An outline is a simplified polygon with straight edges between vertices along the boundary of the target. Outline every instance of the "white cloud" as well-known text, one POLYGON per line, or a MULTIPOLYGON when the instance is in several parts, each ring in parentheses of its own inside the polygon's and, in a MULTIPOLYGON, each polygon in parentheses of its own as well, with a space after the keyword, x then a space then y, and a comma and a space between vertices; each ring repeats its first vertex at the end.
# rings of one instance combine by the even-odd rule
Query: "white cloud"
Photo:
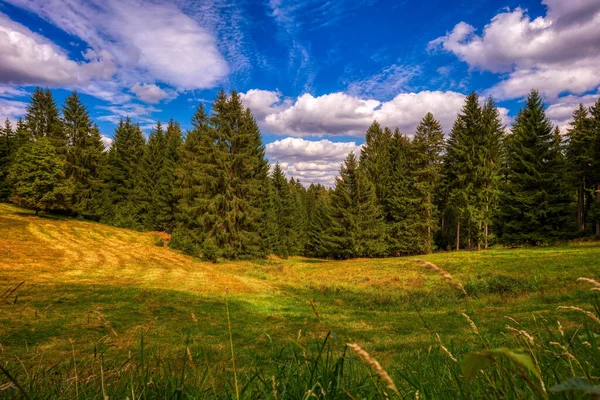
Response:
POLYGON ((105 149, 106 150, 110 149, 111 146, 114 141, 113 139, 104 135, 102 135, 101 138, 102 141, 105 149))
POLYGON ((114 65, 109 54, 103 51, 95 52, 90 50, 84 53, 85 62, 77 62, 70 60, 63 50, 53 44, 43 37, 33 32, 24 26, 12 21, 4 14, 0 13, 0 64, 0 82, 23 85, 34 84, 51 85, 84 84, 95 78, 104 79, 110 79, 115 70, 114 65))
POLYGON ((100 116, 97 119, 101 121, 107 121, 116 124, 122 119, 129 117, 135 122, 155 125, 156 120, 150 116, 152 113, 161 111, 154 107, 131 103, 128 104, 125 104, 113 106, 95 106, 96 109, 108 112, 108 114, 100 116))
MULTIPOLYGON (((229 66, 217 48, 215 37, 192 18, 183 13, 174 3, 128 0, 93 0, 89 1, 69 0, 9 0, 9 2, 39 15, 62 29, 86 42, 94 51, 87 51, 88 60, 96 60, 99 55, 109 55, 117 67, 117 79, 121 89, 128 87, 141 80, 148 82, 160 81, 181 90, 211 88, 221 82, 229 72, 229 66)), ((80 65, 70 60, 45 40, 44 46, 34 52, 38 57, 54 59, 64 69, 79 65, 97 72, 100 60, 80 65)), ((38 40, 40 35, 29 35, 30 39, 24 43, 38 40)), ((78 75, 70 72, 60 76, 70 77, 78 75)), ((41 68, 40 74, 50 73, 41 68)))
POLYGON ((417 124, 427 112, 432 112, 446 130, 450 129, 454 120, 464 101, 465 95, 456 92, 426 91, 415 93, 400 93, 391 100, 386 102, 370 99, 365 99, 339 92, 315 97, 310 94, 302 94, 295 102, 284 100, 279 92, 262 91, 254 90, 242 95, 242 101, 251 108, 264 131, 271 133, 301 137, 305 136, 344 135, 362 137, 370 124, 375 120, 386 126, 393 128, 398 127, 404 133, 412 135, 417 124))
POLYGON ((361 147, 354 142, 332 142, 328 140, 312 141, 296 138, 289 137, 284 139, 273 142, 266 145, 266 151, 270 161, 274 164, 278 162, 286 175, 298 179, 305 184, 316 183, 320 183, 327 186, 332 186, 335 182, 335 178, 338 174, 341 166, 348 153, 353 152, 358 155, 361 147))
POLYGON ((599 93, 580 96, 570 95, 559 98, 556 102, 548 107, 546 111, 546 115, 555 125, 559 127, 562 133, 565 134, 569 126, 569 123, 572 119, 573 111, 579 107, 579 104, 583 104, 586 108, 592 106, 600 96, 600 91, 599 93))
POLYGON ((600 58, 600 4, 597 0, 544 0, 547 10, 546 15, 532 19, 525 10, 518 8, 499 13, 485 26, 481 35, 477 34, 474 27, 464 22, 457 24, 451 32, 430 42, 430 49, 441 49, 453 53, 473 68, 495 72, 509 72, 508 77, 491 89, 490 93, 502 99, 520 97, 524 95, 532 88, 536 88, 548 98, 554 99, 564 92, 580 94, 596 89, 600 83, 600 75, 596 73, 600 58))
POLYGON ((23 116, 26 113, 28 104, 26 102, 11 100, 0 98, 0 117, 2 122, 7 118, 14 122, 15 118, 23 116))
POLYGON ((152 103, 157 103, 166 98, 170 95, 164 90, 158 86, 154 84, 144 84, 136 83, 130 90, 141 100, 145 102, 152 103))

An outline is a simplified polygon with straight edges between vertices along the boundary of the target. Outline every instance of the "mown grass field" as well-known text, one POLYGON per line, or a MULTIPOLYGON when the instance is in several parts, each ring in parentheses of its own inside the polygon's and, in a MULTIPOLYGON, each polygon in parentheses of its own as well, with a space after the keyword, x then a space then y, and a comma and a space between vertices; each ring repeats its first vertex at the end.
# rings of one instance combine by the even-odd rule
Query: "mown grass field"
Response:
MULTIPOLYGON (((235 397, 225 294, 227 288, 232 338, 240 386, 248 386, 258 370, 273 368, 273 357, 291 346, 309 353, 327 337, 333 352, 342 352, 345 343, 358 343, 395 376, 402 397, 414 398, 418 389, 425 399, 430 385, 430 399, 456 390, 441 384, 446 374, 452 382, 452 362, 440 347, 441 343, 455 356, 487 347, 525 347, 527 343, 514 329, 530 333, 536 345, 548 346, 549 337, 560 338, 559 321, 565 333, 563 345, 585 352, 587 338, 578 337, 585 331, 597 336, 599 329, 583 312, 556 311, 558 306, 575 306, 592 312, 597 293, 576 278, 585 277, 600 280, 600 242, 576 243, 567 246, 531 249, 503 249, 475 252, 440 253, 419 257, 330 261, 295 258, 237 262, 205 263, 160 246, 159 233, 143 233, 47 215, 36 217, 33 213, 7 204, 0 204, 0 294, 25 282, 0 305, 0 363, 30 394, 47 389, 45 397, 86 397, 86 385, 101 389, 110 398, 125 398, 111 395, 111 384, 135 366, 154 360, 149 376, 194 375, 186 381, 188 385, 207 385, 213 394, 226 392, 235 397), (427 260, 445 270, 465 286, 467 297, 417 260, 427 260), (479 330, 477 335, 462 313, 469 314, 479 330), (432 354, 446 364, 429 365, 432 354)), ((598 370, 600 361, 580 361, 581 367, 558 350, 555 373, 544 377, 549 385, 559 383, 563 367, 572 376, 582 376, 598 370)), ((0 376, 0 395, 19 395, 14 384, 5 376, 0 376)), ((514 395, 534 396, 533 392, 522 391, 514 395)), ((134 389, 128 398, 137 398, 134 389)))

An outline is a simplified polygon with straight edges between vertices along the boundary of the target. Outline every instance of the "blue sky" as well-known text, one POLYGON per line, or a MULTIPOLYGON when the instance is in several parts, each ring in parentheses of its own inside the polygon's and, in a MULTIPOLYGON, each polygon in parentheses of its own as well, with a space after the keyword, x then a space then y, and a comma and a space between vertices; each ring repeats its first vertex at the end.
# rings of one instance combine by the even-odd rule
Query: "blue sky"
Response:
POLYGON ((373 119, 410 135, 425 112, 432 111, 447 131, 470 90, 496 98, 508 125, 517 112, 527 92, 534 86, 543 93, 551 119, 564 130, 571 111, 580 102, 590 105, 598 95, 600 83, 600 2, 595 0, 405 1, 350 0, 328 1, 306 0, 223 1, 55 0, 0 0, 0 116, 14 120, 23 114, 28 95, 37 86, 51 87, 59 104, 72 89, 79 91, 105 136, 110 139, 116 122, 128 114, 148 132, 157 120, 177 119, 187 129, 194 108, 202 101, 209 105, 219 89, 238 90, 259 121, 270 160, 280 162, 288 174, 306 182, 331 183, 345 154, 359 147, 366 127, 373 119))

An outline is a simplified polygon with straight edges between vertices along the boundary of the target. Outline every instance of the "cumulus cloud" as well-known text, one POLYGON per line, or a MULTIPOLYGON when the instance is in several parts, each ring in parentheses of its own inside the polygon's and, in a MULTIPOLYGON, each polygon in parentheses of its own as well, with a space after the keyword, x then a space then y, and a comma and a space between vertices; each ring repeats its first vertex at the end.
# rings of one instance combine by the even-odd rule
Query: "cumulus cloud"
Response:
POLYGON ((361 147, 354 142, 332 142, 328 140, 312 141, 290 137, 276 141, 266 145, 266 151, 270 161, 274 164, 279 163, 286 176, 298 179, 304 184, 319 183, 329 187, 335 184, 335 178, 339 172, 341 165, 349 152, 353 152, 358 155, 361 147))
POLYGON ((158 86, 154 84, 144 84, 136 83, 130 90, 141 100, 145 102, 152 103, 158 103, 163 99, 169 97, 169 94, 164 90, 158 86))
POLYGON ((86 61, 82 62, 76 62, 68 58, 64 51, 43 37, 33 32, 24 26, 11 20, 4 14, 0 13, 0 64, 0 82, 20 85, 37 84, 48 85, 85 84, 94 78, 109 79, 113 75, 115 68, 110 55, 104 51, 97 51, 88 50, 83 55, 86 61))
POLYGON ((370 124, 377 119, 383 126, 398 127, 403 133, 412 134, 417 124, 427 112, 432 112, 446 130, 450 129, 457 113, 462 107, 465 96, 458 92, 424 91, 416 93, 400 93, 387 102, 371 99, 363 99, 349 94, 338 92, 315 97, 310 94, 303 94, 294 101, 283 99, 279 92, 253 90, 241 95, 243 103, 252 109, 263 130, 270 133, 301 137, 306 136, 341 135, 362 137, 370 124))
POLYGON ((556 102, 548 107, 546 111, 546 115, 555 125, 559 127, 562 133, 565 134, 569 126, 569 123, 572 119, 572 112, 579 107, 579 104, 583 104, 586 108, 592 106, 600 96, 600 91, 599 93, 584 95, 582 96, 570 95, 559 98, 556 102))
POLYGON ((536 88, 549 98, 554 99, 566 91, 579 94, 596 89, 600 83, 600 76, 596 72, 600 59, 600 3, 596 0, 544 0, 547 10, 546 15, 533 19, 521 8, 506 11, 498 14, 485 26, 481 35, 477 35, 475 27, 464 22, 458 24, 446 35, 429 42, 429 49, 441 49, 452 53, 473 68, 495 72, 509 72, 508 77, 491 89, 490 93, 502 99, 521 97, 532 88, 536 88))
MULTIPOLYGON (((118 79, 126 88, 139 80, 163 82, 180 90, 211 88, 220 82, 229 72, 229 66, 218 49, 214 36, 199 25, 197 21, 184 13, 173 3, 130 0, 95 0, 85 1, 73 0, 66 2, 62 0, 9 0, 8 2, 37 14, 70 34, 78 37, 92 48, 86 54, 87 63, 78 63, 68 59, 61 51, 38 35, 21 31, 21 47, 28 49, 15 53, 15 59, 30 54, 38 62, 50 60, 57 65, 54 80, 48 83, 72 83, 75 78, 77 83, 87 76, 104 72, 106 68, 99 68, 103 61, 110 58, 117 67, 118 79)), ((47 75, 53 72, 40 67, 36 83, 44 83, 50 79, 47 75)), ((25 75, 22 80, 30 77, 25 75)))

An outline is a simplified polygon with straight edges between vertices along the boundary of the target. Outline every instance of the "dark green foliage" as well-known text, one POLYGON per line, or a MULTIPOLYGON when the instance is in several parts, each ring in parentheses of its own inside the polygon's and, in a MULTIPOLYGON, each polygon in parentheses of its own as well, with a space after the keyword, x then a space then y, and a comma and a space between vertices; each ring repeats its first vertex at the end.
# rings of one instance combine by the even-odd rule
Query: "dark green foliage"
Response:
POLYGON ((311 184, 307 192, 307 212, 308 216, 307 239, 305 250, 306 255, 310 257, 317 257, 324 258, 328 257, 328 243, 332 240, 328 236, 328 230, 332 223, 331 215, 332 211, 330 204, 330 197, 328 191, 324 186, 311 184))
POLYGON ((419 206, 414 172, 411 168, 410 158, 412 152, 410 139, 396 130, 394 133, 390 147, 390 158, 391 162, 389 170, 390 178, 390 187, 384 208, 386 212, 386 225, 389 255, 395 256, 418 253, 425 251, 424 242, 417 236, 417 230, 420 223, 417 211, 419 206))
POLYGON ((382 129, 378 122, 375 120, 367 130, 365 137, 365 144, 361 150, 360 161, 361 168, 364 168, 369 178, 374 184, 377 198, 380 205, 386 204, 388 194, 390 177, 389 173, 390 157, 390 152, 389 150, 392 139, 392 133, 389 128, 382 129))
POLYGON ((0 201, 7 201, 11 192, 11 188, 8 179, 8 172, 18 146, 16 135, 12 128, 10 121, 6 119, 4 127, 0 126, 0 201))
POLYGON ((594 232, 596 235, 600 235, 600 97, 590 109, 590 113, 592 136, 592 141, 591 146, 593 149, 592 154, 592 164, 591 185, 594 197, 594 201, 590 207, 589 213, 590 219, 595 226, 594 232))
POLYGON ((15 155, 15 160, 9 172, 9 180, 13 189, 11 201, 26 208, 35 210, 36 214, 40 211, 47 211, 68 210, 69 202, 73 192, 73 188, 66 176, 66 166, 63 157, 57 153, 52 141, 48 138, 42 137, 29 144, 21 147, 15 155))
POLYGON ((146 143, 139 125, 133 124, 129 117, 120 121, 115 131, 114 141, 108 153, 104 190, 104 208, 102 220, 110 224, 117 226, 137 228, 141 227, 141 217, 138 212, 138 206, 136 202, 136 186, 139 180, 139 163, 144 153, 146 143))
POLYGON ((61 150, 66 144, 66 136, 62 122, 59 115, 59 111, 50 91, 47 89, 36 88, 31 97, 30 103, 27 108, 27 113, 25 117, 25 126, 30 136, 34 139, 44 137, 51 139, 53 145, 61 150))
POLYGON ((102 208, 101 198, 102 194, 102 174, 105 167, 106 156, 101 134, 97 126, 92 123, 87 110, 80 100, 76 92, 73 92, 65 101, 63 108, 63 125, 67 140, 66 165, 66 174, 74 188, 73 195, 70 201, 70 209, 80 215, 95 219, 100 219, 102 208))
POLYGON ((594 175, 596 174, 594 162, 595 154, 594 144, 596 136, 593 127, 593 121, 585 107, 581 103, 578 108, 573 113, 573 119, 567 132, 567 138, 566 155, 570 172, 570 180, 577 194, 577 201, 576 218, 579 232, 583 234, 586 230, 586 222, 588 222, 588 213, 594 201, 595 193, 595 183, 594 175))
POLYGON ((174 233, 176 246, 184 245, 193 252, 204 248, 203 255, 207 258, 223 257, 233 259, 264 255, 266 251, 260 232, 264 209, 263 202, 268 193, 267 177, 268 167, 258 127, 249 110, 244 110, 238 94, 234 91, 229 99, 222 91, 214 102, 212 114, 208 119, 202 109, 198 109, 194 130, 188 134, 183 156, 183 170, 179 175, 179 186, 181 214, 185 214, 174 233))
POLYGON ((503 192, 501 210, 502 241, 512 245, 538 245, 566 238, 568 233, 570 196, 565 183, 565 167, 560 138, 553 134, 553 129, 545 114, 543 103, 537 91, 532 91, 528 97, 526 105, 519 113, 512 128, 512 134, 507 137, 507 170, 506 185, 503 192))
POLYGON ((441 184, 442 154, 444 146, 444 135, 440 124, 431 113, 427 113, 418 125, 410 147, 410 170, 414 177, 415 201, 414 201, 416 217, 415 228, 418 244, 415 250, 428 253, 432 251, 433 245, 433 235, 437 229, 438 211, 435 200, 436 192, 441 184))
POLYGON ((139 165, 138 179, 136 183, 135 194, 136 198, 137 212, 140 216, 143 228, 149 230, 158 230, 157 216, 161 207, 159 200, 165 189, 161 186, 165 183, 160 176, 162 171, 165 158, 165 152, 166 142, 162 125, 158 122, 155 129, 152 130, 139 165))
POLYGON ((331 217, 331 224, 326 234, 328 253, 331 258, 342 259, 354 257, 374 257, 386 254, 385 227, 380 207, 377 201, 374 185, 370 181, 366 173, 359 166, 354 154, 350 153, 340 171, 340 176, 336 178, 336 184, 331 197, 332 212, 331 217))
POLYGON ((287 256, 298 253, 297 244, 297 240, 298 233, 296 229, 297 213, 297 204, 290 190, 290 185, 279 165, 280 164, 276 164, 271 174, 271 182, 273 201, 274 220, 276 228, 274 236, 274 240, 270 249, 275 254, 281 256, 287 256))

